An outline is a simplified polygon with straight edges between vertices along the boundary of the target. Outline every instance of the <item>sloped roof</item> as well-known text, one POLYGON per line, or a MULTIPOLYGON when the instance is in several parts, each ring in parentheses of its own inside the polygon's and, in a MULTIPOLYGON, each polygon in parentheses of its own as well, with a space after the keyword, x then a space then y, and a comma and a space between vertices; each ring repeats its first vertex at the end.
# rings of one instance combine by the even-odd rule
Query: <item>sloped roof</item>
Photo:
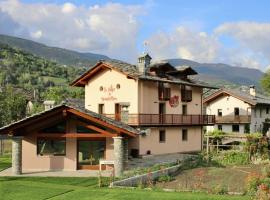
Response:
POLYGON ((256 94, 256 96, 253 96, 249 94, 249 93, 234 89, 224 89, 224 88, 215 92, 204 99, 204 103, 207 103, 212 101, 225 94, 228 95, 232 96, 241 100, 253 106, 257 105, 258 104, 269 104, 270 106, 270 97, 265 96, 261 94, 256 94))
MULTIPOLYGON (((146 75, 139 72, 137 67, 136 66, 122 61, 116 60, 100 60, 95 66, 91 68, 86 72, 70 84, 72 86, 78 86, 80 87, 85 85, 87 80, 91 75, 93 73, 100 68, 102 69, 102 67, 112 68, 122 73, 131 78, 143 80, 154 81, 160 81, 173 83, 178 84, 184 84, 192 86, 202 87, 214 89, 219 89, 216 87, 210 86, 205 83, 203 83, 193 80, 194 81, 188 80, 182 80, 168 73, 167 76, 169 78, 165 79, 157 76, 146 75)), ((154 68, 161 67, 165 65, 167 65, 164 67, 169 67, 170 70, 175 69, 177 74, 181 72, 181 68, 179 72, 178 70, 168 63, 164 62, 158 62, 151 64, 149 68, 154 68)), ((184 68, 186 69, 182 69, 183 71, 192 69, 190 68, 184 68)))
POLYGON ((15 127, 19 126, 19 125, 23 126, 23 124, 33 119, 35 119, 45 115, 51 112, 56 111, 59 109, 68 108, 70 108, 80 112, 88 115, 97 119, 124 130, 134 134, 139 134, 138 130, 122 122, 114 120, 105 116, 86 109, 85 108, 84 101, 77 99, 69 99, 64 102, 52 108, 45 111, 40 112, 20 120, 9 124, 0 128, 0 134, 6 131, 11 130, 15 127))

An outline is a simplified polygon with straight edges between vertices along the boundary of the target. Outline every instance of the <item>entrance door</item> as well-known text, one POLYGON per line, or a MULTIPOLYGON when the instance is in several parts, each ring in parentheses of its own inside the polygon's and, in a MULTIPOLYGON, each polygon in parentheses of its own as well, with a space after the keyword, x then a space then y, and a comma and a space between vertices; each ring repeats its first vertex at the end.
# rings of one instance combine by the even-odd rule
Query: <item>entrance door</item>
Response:
POLYGON ((100 159, 104 159, 105 155, 105 150, 106 146, 105 141, 78 141, 78 169, 87 169, 98 170, 99 168, 99 161, 100 159))
POLYGON ((160 119, 160 123, 164 123, 165 117, 165 103, 159 103, 159 114, 160 118, 158 119, 160 119))
POLYGON ((121 119, 121 105, 117 103, 115 105, 115 120, 120 121, 121 119))

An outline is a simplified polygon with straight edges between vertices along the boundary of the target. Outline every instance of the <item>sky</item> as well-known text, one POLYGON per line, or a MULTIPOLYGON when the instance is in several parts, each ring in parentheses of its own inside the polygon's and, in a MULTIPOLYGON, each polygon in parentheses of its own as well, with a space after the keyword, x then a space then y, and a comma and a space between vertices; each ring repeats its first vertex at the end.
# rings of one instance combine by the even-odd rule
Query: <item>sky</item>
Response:
POLYGON ((103 54, 113 58, 120 59, 128 62, 135 63, 138 56, 144 52, 148 52, 154 60, 170 58, 183 58, 205 63, 226 63, 232 65, 260 69, 264 71, 270 68, 270 15, 269 11, 270 1, 266 0, 203 0, 128 0, 124 1, 86 0, 69 1, 59 0, 0 0, 0 33, 29 39, 49 45, 70 49, 82 52, 89 52, 103 54))

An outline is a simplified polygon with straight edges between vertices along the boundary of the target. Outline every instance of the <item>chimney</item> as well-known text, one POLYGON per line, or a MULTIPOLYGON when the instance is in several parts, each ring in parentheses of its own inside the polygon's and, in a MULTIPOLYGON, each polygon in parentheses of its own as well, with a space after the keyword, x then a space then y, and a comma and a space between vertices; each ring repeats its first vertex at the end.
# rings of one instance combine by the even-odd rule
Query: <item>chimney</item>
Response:
POLYGON ((138 62, 137 66, 140 73, 145 74, 147 70, 147 69, 149 66, 152 58, 151 58, 147 52, 145 55, 145 53, 139 57, 138 58, 138 62))
POLYGON ((45 112, 47 110, 49 110, 54 107, 55 103, 55 101, 51 100, 47 100, 43 102, 45 112))
POLYGON ((252 85, 250 87, 250 95, 255 97, 256 96, 256 92, 255 87, 256 86, 252 85))

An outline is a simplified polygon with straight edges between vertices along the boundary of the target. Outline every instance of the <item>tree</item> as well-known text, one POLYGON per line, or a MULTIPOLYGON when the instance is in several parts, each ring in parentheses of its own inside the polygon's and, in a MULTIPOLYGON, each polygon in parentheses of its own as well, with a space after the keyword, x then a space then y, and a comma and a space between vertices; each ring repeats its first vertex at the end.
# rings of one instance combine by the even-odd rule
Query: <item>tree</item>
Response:
POLYGON ((266 92, 269 94, 270 94, 270 70, 268 70, 264 75, 260 81, 261 86, 264 90, 266 92))
POLYGON ((15 93, 13 89, 10 87, 5 89, 0 93, 0 126, 2 126, 12 122, 12 121, 16 121, 25 117, 26 115, 26 103, 27 101, 25 97, 21 94, 15 93))

